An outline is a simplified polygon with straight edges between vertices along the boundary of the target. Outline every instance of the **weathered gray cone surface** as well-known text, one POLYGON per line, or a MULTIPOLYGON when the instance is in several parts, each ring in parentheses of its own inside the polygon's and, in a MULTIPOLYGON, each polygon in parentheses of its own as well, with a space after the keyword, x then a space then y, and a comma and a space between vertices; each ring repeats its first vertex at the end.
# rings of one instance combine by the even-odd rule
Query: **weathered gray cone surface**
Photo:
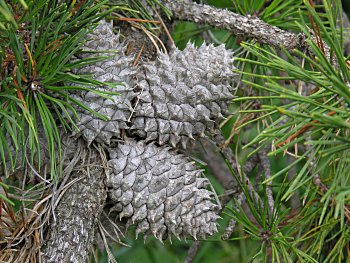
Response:
POLYGON ((110 162, 111 172, 107 181, 109 189, 109 196, 116 204, 111 210, 119 213, 119 219, 126 218, 129 225, 135 225, 137 235, 141 233, 152 234, 159 239, 172 234, 179 238, 190 235, 196 238, 202 238, 217 231, 216 221, 218 217, 216 213, 218 206, 214 204, 212 200, 215 194, 205 188, 209 183, 207 179, 201 177, 202 172, 187 158, 172 151, 167 147, 157 147, 154 143, 146 144, 142 141, 129 140, 114 149, 110 149, 110 162))
POLYGON ((124 46, 119 44, 117 36, 112 32, 111 25, 106 22, 102 22, 91 35, 91 39, 85 46, 85 50, 97 50, 104 51, 116 49, 120 52, 107 61, 103 61, 94 66, 86 67, 77 72, 81 74, 92 73, 97 80, 124 83, 115 89, 100 87, 99 89, 119 92, 121 96, 112 96, 108 99, 102 98, 91 92, 82 92, 77 95, 77 99, 83 102, 96 111, 109 117, 110 121, 103 121, 87 112, 83 111, 79 112, 81 120, 78 126, 85 139, 90 143, 94 140, 109 144, 111 136, 120 137, 121 130, 125 130, 128 135, 143 138, 147 141, 156 141, 160 144, 170 144, 174 147, 179 146, 186 148, 188 141, 211 133, 215 122, 220 121, 227 112, 227 107, 232 97, 231 83, 234 76, 232 70, 233 54, 222 45, 217 47, 204 45, 197 49, 190 43, 183 52, 174 48, 170 55, 159 53, 156 61, 144 63, 136 69, 130 69, 133 57, 124 55, 124 46))
POLYGON ((117 95, 108 95, 108 98, 104 98, 92 92, 80 92, 75 94, 74 98, 83 103, 95 111, 109 118, 109 121, 104 121, 85 110, 78 109, 78 114, 80 121, 78 124, 79 132, 89 144, 93 141, 109 144, 112 137, 120 137, 120 133, 122 129, 128 129, 127 123, 133 109, 132 102, 138 94, 128 85, 132 83, 133 76, 137 73, 132 67, 133 57, 124 55, 125 46, 119 43, 118 37, 112 32, 112 24, 102 21, 89 36, 89 40, 84 46, 84 51, 99 51, 107 53, 87 53, 83 55, 86 57, 101 56, 111 56, 111 58, 80 69, 75 73, 80 74, 92 74, 94 79, 104 82, 110 82, 118 86, 114 88, 104 86, 98 87, 98 91, 107 91, 120 93, 117 95))
MULTIPOLYGON (((89 144, 93 141, 109 144, 112 137, 119 138, 130 137, 123 143, 119 143, 116 148, 109 148, 111 173, 108 179, 109 197, 115 203, 111 211, 117 212, 119 219, 123 218, 136 227, 136 233, 152 234, 160 239, 172 234, 178 237, 190 235, 196 238, 212 234, 216 231, 217 207, 212 201, 213 193, 205 188, 208 183, 207 179, 201 178, 201 171, 187 158, 158 145, 168 144, 174 147, 181 146, 185 149, 191 140, 210 135, 215 123, 223 119, 223 115, 227 113, 227 107, 232 97, 231 83, 234 76, 232 70, 233 54, 222 46, 204 45, 197 49, 190 43, 184 51, 174 50, 169 54, 158 54, 156 61, 144 62, 136 68, 131 66, 134 57, 124 55, 125 48, 118 41, 112 30, 112 24, 102 21, 90 36, 90 40, 84 45, 85 50, 109 51, 114 49, 119 51, 109 59, 92 66, 79 69, 78 74, 91 74, 98 80, 122 84, 115 89, 107 87, 98 87, 98 91, 117 91, 120 95, 103 98, 92 92, 79 92, 75 94, 76 98, 96 111, 109 117, 109 121, 104 121, 83 110, 78 109, 81 120, 78 125, 84 138, 89 144)), ((90 53, 83 56, 92 56, 90 53)))
POLYGON ((141 90, 140 102, 137 106, 132 123, 131 132, 149 141, 157 140, 159 144, 170 143, 174 148, 180 143, 181 147, 186 148, 188 141, 211 133, 215 123, 223 119, 223 115, 227 113, 228 104, 233 97, 231 84, 234 77, 233 68, 233 53, 226 50, 224 46, 203 45, 198 49, 189 43, 183 51, 174 48, 169 55, 160 53, 156 61, 143 63, 144 79, 137 84, 141 90))

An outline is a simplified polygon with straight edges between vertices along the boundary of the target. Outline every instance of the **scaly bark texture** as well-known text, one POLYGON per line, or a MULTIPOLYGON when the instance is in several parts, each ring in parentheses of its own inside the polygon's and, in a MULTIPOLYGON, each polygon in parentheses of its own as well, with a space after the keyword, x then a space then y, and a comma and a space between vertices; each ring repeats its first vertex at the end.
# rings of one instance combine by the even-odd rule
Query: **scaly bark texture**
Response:
MULTIPOLYGON (((233 34, 255 39, 260 43, 269 45, 278 49, 282 47, 292 53, 294 53, 296 49, 309 55, 314 55, 310 46, 307 41, 308 37, 304 33, 295 34, 281 29, 266 23, 257 17, 254 17, 250 15, 245 16, 237 14, 225 9, 220 9, 206 5, 201 4, 184 2, 180 0, 162 0, 163 4, 172 11, 174 19, 186 20, 209 25, 231 31, 233 34)), ((327 58, 331 59, 331 51, 327 44, 323 40, 324 51, 327 58)), ((337 66, 337 62, 333 56, 332 60, 333 64, 337 66)), ((316 43, 319 41, 313 36, 310 38, 316 43)))
POLYGON ((47 235, 48 239, 44 245, 42 258, 43 262, 48 263, 68 262, 75 263, 86 262, 95 234, 95 228, 106 199, 105 176, 105 171, 101 157, 100 152, 93 148, 85 149, 85 143, 79 140, 79 144, 75 145, 77 153, 81 154, 81 160, 75 168, 70 176, 70 181, 79 178, 79 180, 71 185, 64 193, 60 200, 57 200, 58 204, 55 208, 55 221, 51 222, 47 235))
POLYGON ((306 42, 306 36, 303 34, 296 34, 285 31, 277 27, 269 25, 260 19, 249 15, 245 16, 234 13, 226 9, 220 9, 207 5, 194 3, 190 3, 177 0, 162 0, 166 7, 172 11, 174 18, 182 20, 187 20, 199 23, 203 23, 231 31, 233 34, 255 39, 260 43, 267 44, 276 48, 283 47, 292 52, 295 49, 304 50, 309 47, 306 42))

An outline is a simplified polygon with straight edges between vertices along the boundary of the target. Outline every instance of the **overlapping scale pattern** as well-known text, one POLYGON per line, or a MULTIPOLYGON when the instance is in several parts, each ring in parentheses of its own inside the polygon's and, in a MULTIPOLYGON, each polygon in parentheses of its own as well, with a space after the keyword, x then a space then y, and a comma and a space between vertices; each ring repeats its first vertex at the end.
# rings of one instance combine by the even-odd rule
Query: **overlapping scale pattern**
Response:
POLYGON ((110 58, 97 64, 79 69, 78 74, 92 74, 96 80, 118 83, 117 88, 99 87, 100 91, 105 90, 119 92, 119 96, 112 95, 109 99, 101 97, 92 92, 82 92, 76 95, 78 100, 85 103, 90 108, 108 117, 110 121, 104 121, 86 111, 79 111, 80 122, 78 126, 82 134, 90 144, 93 140, 109 144, 111 136, 120 137, 121 130, 125 130, 126 134, 144 139, 148 142, 157 141, 160 145, 169 144, 174 147, 186 148, 190 142, 199 137, 203 137, 211 133, 215 122, 219 122, 227 112, 228 105, 233 96, 232 82, 235 76, 233 72, 233 54, 223 46, 203 45, 198 49, 189 43, 183 52, 174 48, 170 54, 159 53, 155 61, 144 62, 138 67, 131 67, 134 57, 125 55, 125 47, 119 43, 118 38, 112 31, 112 25, 103 21, 93 32, 90 36, 90 40, 85 44, 84 49, 88 50, 106 51, 117 50, 118 52, 110 58))
POLYGON ((84 91, 73 94, 74 98, 83 103, 95 111, 108 117, 107 122, 85 110, 78 109, 80 120, 78 124, 80 131, 76 135, 82 135, 89 145, 93 141, 105 144, 110 153, 109 165, 111 171, 108 177, 109 197, 114 207, 110 210, 117 213, 119 219, 125 218, 129 225, 135 225, 136 233, 152 234, 160 239, 173 235, 180 237, 190 235, 198 239, 217 232, 217 206, 212 199, 215 194, 205 188, 209 181, 201 177, 201 172, 189 159, 162 145, 186 148, 191 141, 211 134, 216 123, 223 119, 234 92, 231 84, 235 76, 232 71, 233 54, 222 46, 203 45, 199 49, 190 44, 182 51, 175 49, 168 54, 159 53, 155 61, 139 61, 136 67, 132 66, 135 57, 126 55, 124 45, 120 44, 118 38, 112 31, 112 24, 102 21, 90 35, 90 40, 82 47, 87 51, 95 51, 82 55, 87 57, 96 56, 96 51, 107 52, 111 57, 94 65, 81 68, 75 73, 82 74, 92 74, 96 80, 117 84, 115 89, 105 86, 98 87, 96 91, 108 91, 119 92, 119 96, 111 95, 102 97, 93 92, 84 91), (110 144, 112 136, 120 142, 110 144), (117 53, 110 53, 112 49, 117 53))
POLYGON ((88 111, 79 108, 78 113, 80 120, 78 123, 79 132, 89 144, 93 141, 109 144, 112 137, 120 137, 121 130, 128 129, 128 121, 133 110, 132 102, 138 94, 133 91, 132 80, 136 72, 136 68, 132 67, 134 56, 125 56, 125 46, 119 43, 118 37, 112 32, 112 24, 102 21, 89 36, 89 39, 83 47, 84 51, 93 51, 93 53, 84 53, 83 57, 104 56, 112 56, 107 59, 89 66, 84 67, 74 72, 81 75, 88 74, 92 74, 94 79, 103 82, 110 82, 117 87, 102 86, 98 87, 96 91, 107 91, 117 93, 119 95, 108 95, 103 97, 93 92, 80 92, 72 95, 73 98, 83 103, 93 110, 107 117, 109 121, 105 121, 88 111), (103 53, 95 53, 99 51, 103 53))
POLYGON ((132 133, 151 141, 157 140, 160 145, 168 143, 174 147, 180 145, 185 149, 189 141, 199 137, 203 137, 211 133, 215 123, 223 119, 223 115, 227 114, 228 105, 233 96, 232 82, 235 76, 233 72, 233 54, 223 46, 203 45, 198 49, 189 43, 183 51, 175 49, 169 54, 159 53, 156 61, 147 62, 143 64, 144 79, 138 83, 142 92, 140 96, 140 103, 137 105, 133 120, 132 133))
POLYGON ((214 193, 206 189, 209 181, 201 176, 202 172, 188 158, 173 151, 168 147, 159 147, 152 143, 147 145, 142 141, 129 140, 115 148, 110 150, 110 162, 111 172, 108 178, 109 196, 116 204, 111 210, 117 212, 120 219, 125 218, 130 225, 135 225, 137 233, 152 234, 160 240, 172 234, 179 238, 190 235, 196 238, 203 238, 217 231, 216 221, 218 217, 216 213, 218 207, 213 201, 214 193))

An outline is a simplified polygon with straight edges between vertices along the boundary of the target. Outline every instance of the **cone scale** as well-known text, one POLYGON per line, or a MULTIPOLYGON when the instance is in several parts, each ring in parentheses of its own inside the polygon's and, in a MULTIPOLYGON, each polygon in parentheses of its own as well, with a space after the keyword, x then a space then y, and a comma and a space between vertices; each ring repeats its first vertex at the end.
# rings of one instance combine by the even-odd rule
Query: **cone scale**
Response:
MULTIPOLYGON (((222 46, 202 45, 199 49, 189 43, 183 52, 175 48, 168 54, 158 53, 155 61, 141 61, 137 67, 132 66, 135 57, 125 55, 125 46, 119 43, 119 38, 112 32, 112 24, 102 21, 91 34, 89 40, 84 47, 85 51, 94 50, 103 52, 117 50, 111 57, 92 66, 79 69, 76 74, 92 74, 96 80, 117 83, 115 89, 105 86, 97 87, 98 91, 112 91, 120 93, 107 98, 99 96, 92 92, 75 93, 75 98, 94 110, 108 117, 108 121, 104 121, 84 110, 78 109, 80 120, 78 124, 80 131, 74 135, 83 137, 89 145, 93 141, 103 144, 109 153, 108 195, 111 202, 110 214, 117 215, 115 220, 125 220, 128 225, 135 225, 136 234, 152 235, 161 240, 173 235, 179 238, 189 236, 197 239, 211 235, 217 231, 218 205, 214 202, 218 199, 215 193, 207 189, 209 181, 203 177, 202 173, 189 158, 178 153, 177 148, 185 149, 199 138, 210 136, 216 124, 224 118, 230 101, 233 97, 232 80, 235 76, 232 71, 233 54, 222 46)), ((83 56, 97 56, 87 53, 83 56)))
POLYGON ((210 181, 202 177, 202 172, 186 157, 175 152, 168 147, 159 147, 153 143, 147 144, 143 141, 128 140, 114 149, 109 149, 110 157, 109 166, 111 170, 107 182, 109 197, 116 203, 111 210, 117 212, 120 220, 126 219, 128 225, 134 225, 136 229, 136 234, 151 234, 160 240, 170 235, 180 238, 191 235, 195 240, 217 232, 216 222, 218 215, 216 214, 218 207, 214 202, 216 194, 206 189, 210 181))

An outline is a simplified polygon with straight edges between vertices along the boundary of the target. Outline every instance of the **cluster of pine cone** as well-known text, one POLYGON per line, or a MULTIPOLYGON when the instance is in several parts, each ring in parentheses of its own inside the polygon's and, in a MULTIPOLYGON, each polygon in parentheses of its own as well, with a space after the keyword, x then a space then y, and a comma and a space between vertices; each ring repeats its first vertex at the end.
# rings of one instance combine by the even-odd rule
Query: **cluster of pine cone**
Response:
POLYGON ((109 197, 114 205, 111 211, 117 211, 120 219, 125 218, 128 225, 134 225, 137 233, 151 234, 160 239, 172 234, 179 237, 190 235, 195 238, 210 235, 217 231, 217 205, 214 200, 216 194, 208 189, 208 180, 203 177, 202 173, 188 157, 178 153, 178 148, 185 149, 192 145, 198 138, 210 136, 218 123, 228 111, 228 104, 233 97, 232 82, 235 75, 232 71, 233 54, 222 45, 216 47, 204 44, 198 49, 191 43, 182 51, 175 48, 168 54, 159 53, 155 61, 143 61, 134 67, 135 56, 126 55, 126 47, 119 42, 119 38, 112 30, 112 24, 103 20, 89 36, 89 40, 83 47, 85 51, 100 51, 100 54, 86 52, 83 56, 109 55, 108 59, 93 65, 79 69, 76 74, 92 74, 97 81, 113 83, 114 87, 108 85, 99 87, 97 92, 112 92, 107 96, 100 96, 94 92, 80 92, 73 95, 75 99, 83 103, 95 111, 108 117, 107 122, 82 109, 78 109, 79 119, 77 136, 82 136, 89 145, 94 141, 105 145, 109 153, 109 162, 110 171, 107 182, 109 197))

